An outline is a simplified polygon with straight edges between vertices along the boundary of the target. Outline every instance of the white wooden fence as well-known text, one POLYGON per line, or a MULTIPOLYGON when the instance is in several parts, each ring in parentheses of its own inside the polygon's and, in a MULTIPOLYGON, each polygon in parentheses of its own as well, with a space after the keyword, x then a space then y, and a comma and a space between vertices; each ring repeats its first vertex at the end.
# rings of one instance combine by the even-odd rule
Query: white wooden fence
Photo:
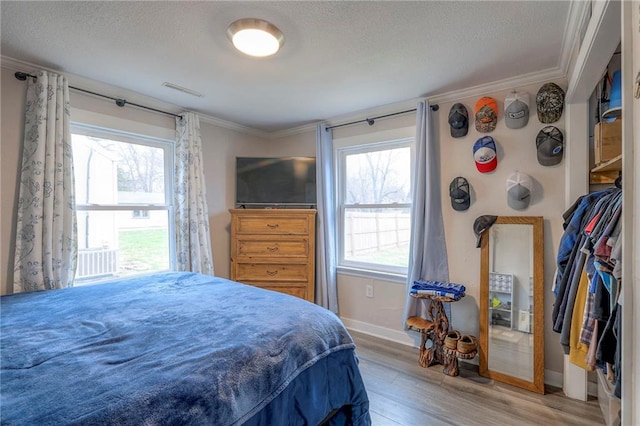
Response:
POLYGON ((359 254, 377 252, 396 247, 400 247, 408 245, 410 240, 410 214, 397 211, 391 212, 359 212, 347 211, 345 219, 345 257, 355 257, 359 254))

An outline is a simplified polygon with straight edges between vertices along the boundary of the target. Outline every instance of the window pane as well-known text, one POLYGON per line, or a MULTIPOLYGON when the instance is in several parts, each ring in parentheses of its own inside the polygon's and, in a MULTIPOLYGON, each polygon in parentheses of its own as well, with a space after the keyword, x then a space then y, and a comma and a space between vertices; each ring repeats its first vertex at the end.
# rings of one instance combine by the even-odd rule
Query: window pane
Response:
POLYGON ((353 208, 347 208, 345 212, 344 257, 346 261, 370 263, 406 268, 408 264, 410 233, 410 208, 373 209, 353 208))
POLYGON ((72 138, 74 161, 76 200, 76 204, 123 205, 134 203, 143 204, 165 204, 164 152, 162 148, 117 141, 83 135, 73 134, 72 138))
POLYGON ((411 192, 410 175, 411 171, 410 148, 406 146, 397 148, 346 155, 346 185, 345 204, 376 204, 399 203, 410 203, 411 192))
POLYGON ((144 211, 146 219, 142 221, 133 216, 134 209, 123 211, 77 211, 78 237, 78 265, 76 277, 79 285, 83 281, 161 271, 170 270, 168 211, 164 210, 156 210, 144 211))

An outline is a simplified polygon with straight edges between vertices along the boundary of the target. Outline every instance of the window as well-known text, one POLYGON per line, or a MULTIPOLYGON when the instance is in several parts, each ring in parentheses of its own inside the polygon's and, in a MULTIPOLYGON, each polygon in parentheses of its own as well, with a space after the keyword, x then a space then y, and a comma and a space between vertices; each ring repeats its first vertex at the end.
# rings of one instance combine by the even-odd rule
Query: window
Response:
POLYGON ((149 217, 149 211, 147 210, 133 210, 132 213, 132 218, 143 219, 148 219, 149 217))
POLYGON ((377 272, 397 274, 406 274, 408 262, 410 234, 411 178, 413 138, 407 138, 399 140, 347 147, 338 149, 338 202, 340 213, 339 250, 339 266, 377 272))
POLYGON ((78 234, 78 264, 75 283, 82 284, 110 278, 170 270, 173 265, 174 242, 172 197, 173 191, 173 141, 164 140, 111 130, 73 124, 72 131, 78 234))

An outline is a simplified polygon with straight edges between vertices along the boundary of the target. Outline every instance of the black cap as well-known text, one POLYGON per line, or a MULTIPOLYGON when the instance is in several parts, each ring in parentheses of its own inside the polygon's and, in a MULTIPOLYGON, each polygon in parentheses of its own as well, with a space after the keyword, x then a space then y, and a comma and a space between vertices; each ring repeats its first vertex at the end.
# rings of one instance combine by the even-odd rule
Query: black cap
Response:
POLYGON ((564 145, 562 132, 557 128, 553 126, 547 126, 538 133, 536 138, 537 158, 540 165, 547 166, 551 166, 559 164, 561 162, 563 155, 563 149, 564 145))
POLYGON ((468 131, 468 113, 466 107, 460 103, 456 103, 451 107, 448 118, 448 122, 450 126, 450 132, 452 137, 457 138, 463 137, 467 135, 468 131))
POLYGON ((451 204, 453 209, 457 211, 464 211, 468 209, 470 205, 470 201, 469 184, 467 180, 463 177, 457 177, 452 180, 449 188, 449 192, 451 199, 451 204))
POLYGON ((477 239, 477 243, 476 247, 479 248, 481 245, 481 237, 482 233, 489 229, 497 219, 497 216, 489 215, 483 215, 476 218, 473 225, 473 229, 477 239))

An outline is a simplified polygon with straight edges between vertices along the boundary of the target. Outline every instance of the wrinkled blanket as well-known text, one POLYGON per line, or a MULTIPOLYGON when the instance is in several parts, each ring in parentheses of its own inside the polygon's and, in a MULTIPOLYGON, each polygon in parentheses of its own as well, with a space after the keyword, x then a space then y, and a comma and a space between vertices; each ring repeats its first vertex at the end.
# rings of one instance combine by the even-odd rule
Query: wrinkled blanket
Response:
POLYGON ((353 341, 337 317, 329 311, 300 299, 218 278, 190 273, 168 273, 98 285, 0 297, 1 331, 1 424, 116 424, 120 425, 201 424, 231 425, 243 423, 274 399, 302 371, 333 352, 354 349, 353 341))

